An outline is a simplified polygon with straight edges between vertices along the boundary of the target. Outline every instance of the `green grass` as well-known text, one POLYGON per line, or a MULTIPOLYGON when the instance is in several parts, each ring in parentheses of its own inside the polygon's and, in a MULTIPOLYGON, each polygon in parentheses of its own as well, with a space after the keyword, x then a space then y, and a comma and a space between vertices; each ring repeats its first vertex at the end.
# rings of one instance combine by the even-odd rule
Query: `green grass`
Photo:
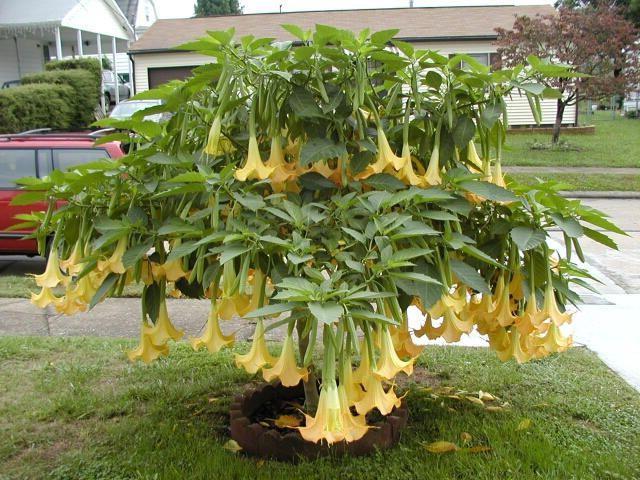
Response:
POLYGON ((450 347, 429 347, 419 361, 443 384, 471 391, 483 390, 499 396, 512 407, 502 412, 491 412, 468 402, 433 400, 421 385, 409 383, 410 422, 397 448, 362 458, 327 458, 295 465, 251 459, 222 449, 228 438, 228 408, 232 397, 253 379, 232 366, 232 350, 218 354, 192 353, 184 343, 173 347, 171 356, 150 366, 128 364, 122 352, 134 342, 102 339, 36 338, 1 338, 0 347, 0 478, 99 479, 203 479, 207 478, 306 479, 415 479, 633 479, 640 473, 640 396, 609 370, 591 352, 577 348, 565 354, 524 365, 499 362, 491 352, 481 349, 450 347), (461 432, 472 434, 472 445, 490 446, 490 452, 476 454, 461 452, 439 455, 428 453, 423 445, 440 439, 460 443, 461 432), (532 420, 530 429, 520 431, 516 428, 525 417, 532 420))
POLYGON ((593 117, 589 117, 584 121, 593 122, 596 126, 596 133, 592 135, 573 135, 561 134, 561 140, 566 140, 570 145, 578 147, 579 151, 531 150, 530 145, 536 142, 551 143, 551 134, 512 134, 507 136, 507 147, 504 158, 504 165, 535 166, 579 166, 602 167, 640 167, 640 120, 628 119, 619 116, 613 121, 610 112, 598 111, 593 117))
POLYGON ((640 175, 604 174, 599 175, 587 174, 580 175, 559 173, 560 174, 509 174, 510 177, 519 182, 530 185, 536 185, 538 179, 545 181, 554 180, 566 184, 567 186, 566 190, 587 191, 640 191, 640 175))
MULTIPOLYGON (((37 292, 41 289, 36 284, 32 276, 26 275, 0 275, 0 297, 13 298, 30 298, 32 292, 37 292)), ((122 297, 139 297, 142 292, 143 284, 132 284, 125 287, 123 291, 122 297)), ((53 290, 58 295, 64 293, 64 289, 60 286, 53 290)))

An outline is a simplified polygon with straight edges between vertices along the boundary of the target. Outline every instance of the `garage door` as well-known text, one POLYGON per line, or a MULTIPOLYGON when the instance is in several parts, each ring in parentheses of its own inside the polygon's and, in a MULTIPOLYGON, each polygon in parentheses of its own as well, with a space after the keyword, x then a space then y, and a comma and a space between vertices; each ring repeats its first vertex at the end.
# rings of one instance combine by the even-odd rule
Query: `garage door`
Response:
POLYGON ((179 67, 173 67, 151 68, 148 69, 148 82, 149 88, 153 88, 172 80, 182 80, 192 75, 192 70, 197 66, 183 66, 179 67))

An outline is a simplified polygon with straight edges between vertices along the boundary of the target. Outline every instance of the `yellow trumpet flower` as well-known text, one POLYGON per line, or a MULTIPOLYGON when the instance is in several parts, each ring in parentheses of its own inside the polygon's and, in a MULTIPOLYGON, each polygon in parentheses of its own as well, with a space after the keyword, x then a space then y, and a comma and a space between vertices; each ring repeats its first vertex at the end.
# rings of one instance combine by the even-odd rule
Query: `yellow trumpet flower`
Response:
POLYGON ((414 186, 426 186, 426 182, 424 176, 418 176, 413 169, 413 165, 408 144, 403 144, 403 150, 402 157, 404 160, 403 166, 399 170, 397 177, 406 184, 414 186))
POLYGON ((256 328, 253 335, 253 341, 249 352, 243 355, 237 354, 235 357, 235 362, 238 367, 243 367, 249 374, 254 374, 264 366, 267 365, 274 365, 276 362, 275 358, 269 353, 264 336, 264 327, 262 319, 259 319, 256 325, 256 328))
POLYGON ((408 326, 408 322, 406 318, 404 318, 402 324, 398 327, 390 327, 390 329, 394 347, 396 352, 399 357, 416 357, 423 351, 425 347, 414 343, 408 326))
POLYGON ((182 269, 182 261, 179 259, 178 259, 167 262, 163 264, 158 264, 154 263, 151 265, 152 275, 154 279, 158 280, 165 279, 170 282, 174 282, 189 275, 182 269))
POLYGON ((418 331, 422 334, 426 334, 429 339, 434 339, 441 337, 448 343, 459 341, 463 333, 470 333, 474 325, 472 319, 468 319, 464 320, 459 317, 452 307, 444 305, 442 316, 443 320, 440 326, 435 327, 432 322, 432 315, 427 315, 425 325, 418 331))
POLYGON ((357 384, 363 384, 365 379, 370 375, 371 367, 371 362, 369 356, 369 351, 364 340, 360 344, 360 353, 361 351, 360 363, 357 369, 353 372, 352 377, 353 382, 357 384))
POLYGON ((75 245, 69 257, 65 260, 60 260, 59 264, 62 270, 66 272, 70 276, 74 276, 79 274, 82 270, 83 266, 81 263, 83 256, 83 248, 79 240, 75 245))
POLYGON ((531 292, 526 304, 524 312, 516 321, 516 326, 522 335, 528 335, 540 326, 541 321, 537 304, 535 293, 531 292))
POLYGON ((137 348, 127 353, 129 360, 133 362, 137 360, 141 360, 145 363, 149 363, 156 359, 161 355, 168 355, 169 351, 169 347, 165 343, 159 344, 154 343, 149 333, 152 329, 147 324, 145 320, 143 320, 141 326, 140 343, 137 348))
POLYGON ((122 262, 122 257, 126 251, 127 243, 127 238, 123 236, 118 242, 114 251, 110 257, 106 260, 99 260, 97 266, 99 271, 104 272, 112 272, 118 274, 124 274, 126 270, 122 262))
POLYGON ((497 160, 493 167, 491 178, 491 182, 498 186, 503 187, 501 188, 506 188, 506 184, 504 178, 501 168, 501 161, 497 160))
POLYGON ((442 180, 440 171, 441 169, 439 161, 439 145, 436 143, 432 152, 430 159, 424 178, 426 184, 433 186, 442 184, 442 180))
POLYGON ((280 356, 273 366, 269 368, 263 368, 262 372, 265 381, 269 382, 275 378, 279 378, 283 386, 288 387, 292 387, 298 385, 301 380, 307 381, 308 377, 308 370, 297 366, 294 349, 293 339, 292 335, 288 334, 284 341, 282 350, 280 356))
POLYGON ((350 408, 348 393, 346 386, 340 385, 338 387, 338 393, 340 401, 344 438, 348 442, 350 442, 358 440, 364 436, 369 428, 366 424, 366 419, 364 415, 352 415, 349 406, 350 408))
POLYGON ((467 158, 469 163, 472 165, 472 169, 479 173, 485 173, 483 167, 483 163, 478 154, 476 150, 474 141, 470 139, 468 146, 467 152, 468 152, 467 158))
POLYGON ((305 427, 297 427, 304 440, 316 443, 325 440, 330 444, 342 441, 354 441, 362 437, 366 432, 367 428, 362 418, 352 416, 344 399, 344 395, 333 380, 322 384, 317 410, 314 417, 305 414, 305 427))
POLYGON ((252 135, 249 141, 248 156, 244 167, 235 171, 235 178, 240 181, 252 180, 256 179, 261 180, 267 179, 271 175, 275 168, 264 165, 261 158, 256 137, 252 135))
POLYGON ((532 342, 534 345, 542 348, 546 354, 560 352, 567 350, 572 344, 572 336, 564 336, 555 322, 551 322, 545 335, 539 338, 535 338, 532 342))
POLYGON ((68 276, 63 274, 60 268, 58 253, 56 249, 52 248, 49 254, 45 271, 41 274, 33 276, 37 285, 41 287, 53 288, 60 284, 67 286, 70 280, 68 276))
POLYGON ((225 336, 222 331, 219 323, 219 319, 216 307, 212 305, 208 317, 206 329, 203 335, 200 337, 190 339, 190 342, 194 350, 198 351, 201 347, 205 346, 210 353, 215 353, 225 347, 233 345, 235 338, 233 334, 231 335, 225 336))
POLYGON ((505 327, 512 325, 516 322, 516 316, 512 312, 512 306, 508 286, 504 286, 504 281, 502 277, 497 281, 502 284, 499 289, 501 294, 497 298, 497 302, 495 307, 494 318, 500 326, 505 327))
POLYGON ((39 308, 44 309, 50 304, 56 304, 60 299, 54 295, 50 287, 42 287, 41 291, 37 294, 31 292, 31 303, 39 308))
POLYGON ((218 147, 221 134, 221 117, 217 114, 214 119, 208 135, 207 143, 204 149, 204 152, 210 155, 217 155, 220 153, 218 147))
POLYGON ((359 383, 355 383, 350 361, 344 361, 341 367, 340 382, 340 386, 344 387, 348 406, 351 406, 361 399, 364 393, 359 383))
POLYGON ((71 292, 68 288, 66 294, 54 303, 55 308, 58 313, 62 313, 66 315, 72 315, 76 313, 85 311, 88 309, 88 305, 79 297, 75 290, 71 290, 71 292))
POLYGON ((560 312, 555 297, 554 290, 550 282, 548 283, 545 292, 544 303, 542 309, 538 315, 538 320, 551 319, 555 325, 559 326, 566 323, 570 323, 572 318, 572 314, 566 312, 560 312))
POLYGON ((362 399, 355 403, 356 410, 359 414, 364 415, 375 408, 379 410, 382 415, 388 415, 394 408, 401 406, 401 398, 397 397, 392 386, 385 393, 381 380, 375 375, 372 374, 365 378, 364 383, 365 392, 362 399))
POLYGON ((519 364, 527 362, 531 358, 531 354, 528 350, 527 346, 522 342, 527 338, 521 335, 517 328, 511 328, 508 334, 505 329, 501 328, 497 330, 500 332, 492 335, 495 337, 494 343, 490 346, 495 349, 498 356, 502 361, 506 361, 511 358, 515 358, 519 364))
POLYGON ((401 370, 408 375, 411 375, 413 368, 413 359, 406 361, 400 360, 394 348, 392 337, 387 327, 382 327, 380 338, 381 341, 380 356, 377 363, 377 368, 372 372, 376 375, 381 378, 389 380, 393 379, 401 370))
POLYGON ((385 134, 381 126, 378 126, 377 131, 377 151, 378 149, 376 160, 373 164, 369 164, 366 168, 355 177, 358 180, 365 179, 372 175, 381 173, 389 167, 393 167, 396 170, 400 170, 404 165, 407 160, 403 157, 397 157, 393 152, 389 144, 385 134))
POLYGON ((165 299, 161 300, 158 316, 155 323, 148 332, 148 334, 154 345, 163 345, 170 339, 177 341, 184 335, 184 332, 178 330, 174 327, 169 318, 165 299))

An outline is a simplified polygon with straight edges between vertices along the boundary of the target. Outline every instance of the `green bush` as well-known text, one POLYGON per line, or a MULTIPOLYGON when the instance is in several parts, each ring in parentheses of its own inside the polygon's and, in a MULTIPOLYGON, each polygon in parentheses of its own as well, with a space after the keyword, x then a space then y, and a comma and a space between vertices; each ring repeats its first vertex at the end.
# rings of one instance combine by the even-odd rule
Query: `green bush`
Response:
POLYGON ((101 75, 100 60, 93 58, 77 58, 79 59, 74 59, 55 61, 47 62, 44 69, 48 71, 69 70, 78 70, 78 69, 90 71, 94 76, 98 91, 101 87, 101 75))
POLYGON ((8 89, 0 90, 0 133, 14 133, 32 129, 49 127, 55 129, 66 130, 70 128, 74 114, 73 107, 75 92, 73 88, 67 85, 57 84, 31 84, 8 89))
POLYGON ((99 84, 96 85, 93 72, 87 70, 80 69, 76 70, 57 70, 49 71, 33 74, 23 77, 22 84, 30 84, 39 83, 46 84, 69 85, 75 92, 71 104, 73 111, 70 123, 70 128, 75 129, 86 129, 95 119, 95 109, 99 102, 100 89, 99 84))

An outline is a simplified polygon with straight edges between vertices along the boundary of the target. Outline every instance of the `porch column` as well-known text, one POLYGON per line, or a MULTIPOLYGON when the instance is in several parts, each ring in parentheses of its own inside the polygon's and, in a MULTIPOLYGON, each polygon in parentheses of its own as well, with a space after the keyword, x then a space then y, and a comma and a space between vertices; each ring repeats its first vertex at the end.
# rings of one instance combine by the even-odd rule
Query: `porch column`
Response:
POLYGON ((56 54, 56 60, 61 60, 62 58, 62 48, 60 32, 60 28, 56 26, 55 33, 56 54))
POLYGON ((81 30, 78 29, 77 32, 77 52, 79 57, 82 58, 83 56, 83 49, 82 38, 82 34, 81 30))
POLYGON ((100 67, 100 100, 101 110, 104 115, 106 113, 105 106, 104 89, 104 85, 102 71, 103 70, 102 63, 102 51, 101 40, 101 36, 98 32, 96 35, 97 49, 98 59, 100 67))
POLYGON ((116 37, 112 37, 112 59, 114 79, 115 91, 115 103, 118 104, 120 100, 119 97, 119 81, 117 73, 116 52, 117 54, 116 37))

